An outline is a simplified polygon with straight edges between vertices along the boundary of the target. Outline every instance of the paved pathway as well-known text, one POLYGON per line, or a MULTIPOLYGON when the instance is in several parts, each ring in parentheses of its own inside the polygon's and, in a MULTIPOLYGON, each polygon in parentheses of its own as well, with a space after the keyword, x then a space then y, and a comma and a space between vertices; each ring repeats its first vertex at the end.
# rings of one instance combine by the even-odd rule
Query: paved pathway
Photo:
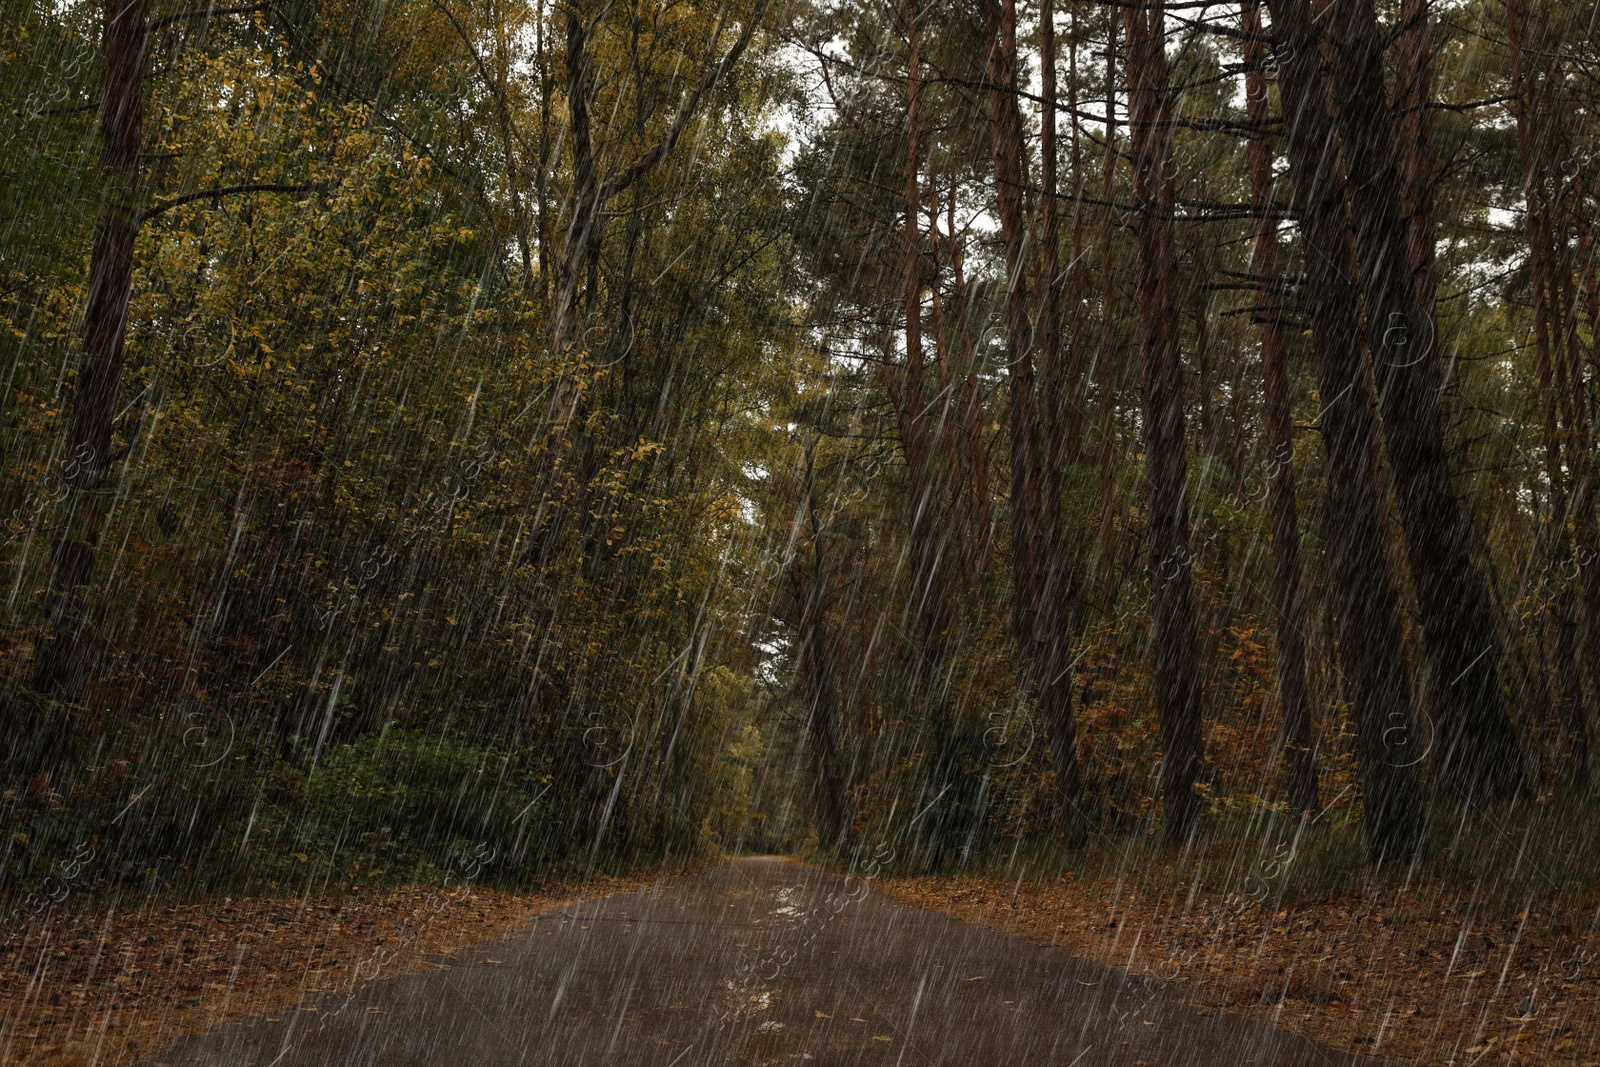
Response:
POLYGON ((986 1067, 1015 1063, 1035 1067, 1372 1067, 1377 1061, 1339 1053, 1253 1019, 1199 1015, 1160 984, 896 902, 829 874, 779 859, 743 859, 642 891, 577 904, 539 917, 530 932, 464 953, 431 972, 375 980, 349 997, 325 997, 300 1010, 238 1021, 215 1033, 181 1040, 151 1062, 172 1067, 599 1067, 812 1064, 818 1067, 986 1067))

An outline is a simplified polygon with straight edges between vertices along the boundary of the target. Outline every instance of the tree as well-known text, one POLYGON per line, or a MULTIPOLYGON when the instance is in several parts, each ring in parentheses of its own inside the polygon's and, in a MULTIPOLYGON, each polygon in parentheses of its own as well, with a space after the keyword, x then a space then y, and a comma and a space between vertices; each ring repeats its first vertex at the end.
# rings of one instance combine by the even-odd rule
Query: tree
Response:
POLYGON ((1373 470, 1375 441, 1372 398, 1363 369, 1360 334, 1349 313, 1358 301, 1344 213, 1344 192, 1339 177, 1339 147, 1316 65, 1298 59, 1318 53, 1305 8, 1291 0, 1271 3, 1294 206, 1298 215, 1321 408, 1320 422, 1326 455, 1326 532, 1337 622, 1339 660, 1356 729, 1365 812, 1364 827, 1369 857, 1376 862, 1412 859, 1425 848, 1425 816, 1415 767, 1425 757, 1405 669, 1398 600, 1388 563, 1373 470))
POLYGON ((1258 213, 1254 223, 1251 275, 1258 294, 1254 317, 1258 327, 1264 387, 1267 447, 1267 487, 1274 563, 1278 684, 1283 716, 1289 799, 1292 810, 1307 815, 1318 808, 1317 762, 1306 674, 1304 593, 1293 460, 1294 454, 1283 302, 1285 284, 1278 267, 1277 222, 1272 213, 1275 183, 1272 173, 1273 154, 1267 128, 1271 119, 1264 66, 1268 52, 1260 27, 1259 5, 1253 0, 1241 4, 1241 25, 1248 36, 1244 49, 1247 116, 1258 126, 1247 147, 1252 203, 1258 213))
POLYGON ((1126 8, 1127 72, 1134 186, 1135 287, 1143 390, 1143 416, 1149 500, 1149 553, 1152 588, 1152 638, 1157 706, 1160 717, 1165 828, 1168 840, 1181 841, 1190 836, 1202 808, 1196 787, 1204 756, 1201 737, 1201 699, 1186 498, 1185 420, 1183 415, 1178 298, 1172 217, 1175 211, 1170 130, 1171 108, 1161 6, 1143 3, 1126 8))
MULTIPOLYGON (((88 668, 87 623, 79 590, 90 582, 103 510, 95 494, 114 458, 111 453, 113 423, 120 393, 139 206, 139 180, 143 122, 143 69, 146 35, 145 0, 108 0, 104 8, 104 85, 100 127, 100 166, 106 184, 105 209, 98 226, 91 255, 88 298, 84 318, 84 361, 80 369, 62 470, 64 479, 75 491, 70 522, 55 547, 47 596, 50 629, 36 655, 34 685, 41 693, 72 703, 79 697, 88 668)), ((41 725, 46 734, 36 744, 33 760, 55 756, 54 718, 41 725)))
POLYGON ((1040 423, 1039 584, 1038 630, 1035 636, 1040 713, 1049 740, 1056 785, 1057 818, 1069 848, 1083 845, 1086 835, 1073 703, 1071 640, 1074 630, 1062 522, 1062 469, 1071 448, 1063 406, 1072 390, 1061 353, 1061 300, 1063 283, 1059 260, 1058 163, 1056 120, 1058 102, 1054 10, 1051 0, 1045 0, 1040 12, 1041 60, 1043 90, 1041 117, 1041 212, 1043 253, 1037 287, 1040 294, 1039 327, 1040 353, 1037 408, 1040 423))
POLYGON ((919 8, 915 0, 909 0, 904 13, 907 36, 905 218, 903 230, 904 250, 904 368, 897 399, 898 428, 907 466, 910 545, 912 556, 910 597, 920 625, 920 658, 913 692, 930 703, 934 749, 934 792, 938 792, 942 778, 950 772, 944 748, 952 727, 945 669, 947 633, 946 577, 942 564, 947 538, 941 529, 942 500, 933 480, 926 416, 928 406, 923 387, 925 373, 922 328, 922 282, 921 199, 918 176, 921 158, 918 109, 921 81, 918 62, 919 8))
MULTIPOLYGON (((1436 308, 1422 306, 1417 295, 1434 289, 1423 263, 1414 270, 1404 209, 1405 190, 1396 156, 1397 133, 1384 79, 1383 39, 1369 0, 1338 0, 1330 6, 1328 35, 1334 51, 1330 82, 1336 102, 1369 352, 1373 361, 1379 408, 1429 664, 1429 694, 1438 719, 1434 759, 1438 783, 1451 794, 1472 803, 1504 800, 1523 787, 1522 759, 1501 690, 1498 641, 1486 589, 1472 562, 1470 521, 1455 497, 1441 423, 1442 366, 1437 347, 1436 308)), ((1319 36, 1299 29, 1313 25, 1306 0, 1283 0, 1274 11, 1296 8, 1294 45, 1312 55, 1319 36)))
MULTIPOLYGON (((1565 357, 1568 333, 1558 309, 1563 308, 1556 268, 1567 240, 1554 236, 1566 226, 1554 218, 1558 204, 1546 177, 1554 145, 1545 131, 1556 78, 1546 78, 1544 91, 1536 95, 1527 78, 1527 19, 1520 0, 1509 0, 1505 7, 1507 40, 1510 50, 1510 87, 1517 132, 1518 160, 1525 207, 1523 217, 1533 317, 1534 346, 1548 492, 1545 547, 1550 563, 1575 559, 1586 593, 1600 583, 1600 561, 1595 558, 1593 541, 1585 535, 1594 525, 1593 463, 1586 430, 1563 436, 1562 415, 1569 430, 1575 430, 1586 405, 1570 403, 1565 357), (1564 443, 1577 485, 1577 494, 1572 493, 1563 453, 1564 443), (1568 519, 1577 519, 1570 532, 1568 519)), ((1568 748, 1565 774, 1570 784, 1580 789, 1588 786, 1590 758, 1586 708, 1579 667, 1576 598, 1569 585, 1558 591, 1555 616, 1561 713, 1560 722, 1568 748)), ((1592 624, 1585 647, 1591 678, 1600 678, 1600 654, 1596 650, 1596 629, 1592 624)), ((1595 618, 1595 599, 1591 593, 1588 614, 1595 618)))

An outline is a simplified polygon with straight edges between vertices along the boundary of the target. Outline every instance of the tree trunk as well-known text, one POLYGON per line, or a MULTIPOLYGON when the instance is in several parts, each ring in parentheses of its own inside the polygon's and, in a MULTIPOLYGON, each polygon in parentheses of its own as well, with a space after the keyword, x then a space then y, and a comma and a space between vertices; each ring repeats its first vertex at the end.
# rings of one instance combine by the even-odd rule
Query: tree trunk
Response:
MULTIPOLYGON (((1535 369, 1540 395, 1546 470, 1550 486, 1546 554, 1557 583, 1579 578, 1586 595, 1586 613, 1593 619, 1589 590, 1600 582, 1600 561, 1594 560, 1590 536, 1593 524, 1594 490, 1589 471, 1594 467, 1587 432, 1574 434, 1583 404, 1568 401, 1569 347, 1577 344, 1575 318, 1569 326, 1557 276, 1570 276, 1554 250, 1566 244, 1558 194, 1553 203, 1546 181, 1554 169, 1545 123, 1553 114, 1549 93, 1538 101, 1528 83, 1529 20, 1520 0, 1508 0, 1505 10, 1511 64, 1510 77, 1525 205, 1524 218, 1534 319, 1535 369), (1569 445, 1566 467, 1562 463, 1563 441, 1569 445), (1562 564, 1577 558, 1574 574, 1562 564), (1569 495, 1568 470, 1576 482, 1569 495), (1568 434, 1563 436, 1560 424, 1564 415, 1568 434), (1568 518, 1573 518, 1575 529, 1569 532, 1568 518)), ((1559 725, 1566 741, 1564 776, 1571 785, 1581 788, 1588 784, 1590 758, 1586 708, 1576 657, 1578 652, 1576 604, 1570 589, 1558 590, 1555 617, 1560 710, 1559 725)), ((1600 680, 1600 656, 1592 626, 1584 644, 1591 675, 1600 680)), ((1548 27, 1547 9, 1542 9, 1537 32, 1542 39, 1548 27)))
POLYGON ((1434 197, 1435 168, 1432 141, 1432 90, 1431 71, 1432 47, 1429 14, 1430 0, 1402 0, 1400 16, 1402 26, 1399 95, 1401 107, 1401 159, 1409 263, 1418 307, 1431 310, 1436 304, 1434 197))
POLYGON ((912 559, 910 595, 920 626, 920 658, 912 686, 917 698, 930 701, 929 724, 933 734, 932 794, 940 793, 948 783, 953 726, 945 673, 947 613, 938 516, 941 501, 933 486, 925 416, 922 317, 921 197, 919 185, 920 144, 918 110, 921 87, 919 64, 919 6, 916 0, 907 0, 906 12, 908 51, 906 113, 907 128, 903 273, 905 364, 897 419, 908 470, 910 544, 912 559))
POLYGON ((987 568, 993 533, 988 476, 988 462, 984 431, 982 398, 978 373, 978 362, 971 330, 971 301, 965 279, 962 246, 956 230, 956 190, 953 183, 947 203, 947 225, 950 235, 952 281, 959 311, 958 328, 966 370, 965 426, 971 514, 975 537, 968 547, 967 574, 969 583, 976 585, 987 568))
POLYGON ((538 300, 548 316, 550 310, 553 255, 551 246, 549 198, 549 176, 552 141, 551 137, 549 55, 545 47, 544 28, 546 22, 544 0, 537 0, 535 14, 535 65, 539 90, 539 129, 535 178, 535 190, 537 214, 538 272, 538 300))
POLYGON ((813 774, 814 807, 821 845, 829 850, 840 847, 849 831, 851 821, 847 806, 847 791, 839 766, 835 688, 828 650, 825 552, 822 527, 816 508, 816 478, 814 449, 806 449, 805 510, 810 531, 811 557, 801 623, 801 649, 807 693, 806 733, 813 774))
POLYGON ((1269 0, 1285 117, 1286 146, 1293 182, 1293 203, 1299 215, 1326 453, 1326 526, 1338 632, 1340 665, 1355 726, 1366 815, 1364 822, 1368 853, 1373 862, 1409 860, 1425 848, 1425 816, 1416 768, 1426 751, 1416 734, 1415 714, 1405 670, 1397 593, 1385 553, 1377 492, 1372 471, 1375 441, 1371 394, 1363 368, 1359 328, 1350 312, 1359 299, 1351 268, 1336 138, 1314 57, 1318 49, 1308 13, 1300 0, 1269 0))
POLYGON ((1100 524, 1097 549, 1102 618, 1108 620, 1114 616, 1117 585, 1114 545, 1115 491, 1113 454, 1116 369, 1114 300, 1113 195, 1117 160, 1116 103, 1118 18, 1109 16, 1105 59, 1105 140, 1101 188, 1102 210, 1100 244, 1102 256, 1100 298, 1101 321, 1095 372, 1099 380, 1098 434, 1099 438, 1100 524))
POLYGON ((1084 186, 1080 132, 1078 118, 1077 17, 1074 13, 1068 55, 1068 113, 1072 118, 1071 152, 1073 209, 1071 257, 1068 268, 1069 298, 1072 325, 1068 351, 1067 386, 1068 390, 1063 447, 1064 462, 1076 465, 1081 459, 1084 413, 1083 409, 1086 379, 1083 363, 1082 327, 1084 320, 1084 186))
MULTIPOLYGON (((41 636, 34 663, 34 688, 45 697, 72 703, 78 701, 88 672, 89 636, 81 591, 92 579, 102 508, 97 491, 112 461, 111 445, 124 361, 135 239, 139 225, 138 208, 143 101, 142 68, 146 33, 145 0, 106 0, 103 36, 105 78, 101 117, 100 167, 106 184, 106 209, 99 222, 92 250, 84 325, 84 354, 75 389, 63 478, 74 491, 71 515, 55 549, 45 602, 48 631, 41 636)), ((32 760, 51 760, 58 724, 45 723, 33 747, 32 760)))
MULTIPOLYGON (((1303 592, 1293 458, 1292 419, 1283 328, 1277 254, 1277 223, 1269 211, 1274 198, 1271 143, 1266 133, 1261 131, 1248 142, 1248 161, 1253 203, 1257 209, 1251 272, 1262 287, 1257 321, 1262 358, 1268 455, 1267 484, 1274 561, 1278 683, 1283 719, 1290 808, 1303 815, 1318 809, 1317 762, 1306 674, 1303 592)), ((1245 0, 1241 7, 1242 26, 1248 37, 1244 49, 1247 114, 1263 131, 1270 116, 1265 72, 1266 47, 1260 35, 1260 15, 1257 0, 1245 0)))
POLYGON ((1020 691, 1029 698, 1037 682, 1035 636, 1038 623, 1038 517, 1039 485, 1037 425, 1034 401, 1033 331, 1029 313, 1026 250, 1026 217, 1023 132, 1017 97, 1016 13, 1014 0, 988 0, 990 93, 992 152, 1008 289, 1007 305, 1011 440, 1011 538, 1014 593, 1013 620, 1020 691))
POLYGON ((1061 515, 1064 458, 1062 405, 1065 394, 1060 346, 1059 216, 1057 208, 1056 56, 1052 0, 1043 0, 1041 11, 1041 68, 1043 96, 1041 119, 1041 165, 1042 277, 1038 279, 1040 294, 1040 529, 1040 597, 1037 634, 1039 706, 1050 747, 1056 787, 1056 817, 1068 847, 1082 847, 1086 830, 1081 809, 1081 777, 1078 764, 1070 649, 1071 623, 1061 515))
POLYGON ((1195 788, 1203 760, 1197 626, 1194 609, 1186 505, 1185 425, 1179 344, 1180 328, 1173 222, 1175 199, 1170 150, 1170 104, 1161 7, 1146 3, 1126 8, 1127 71, 1134 182, 1135 278, 1142 374, 1149 509, 1156 698, 1160 722, 1165 828, 1169 841, 1187 840, 1201 812, 1201 800, 1195 788))
MULTIPOLYGON (((559 357, 565 353, 574 337, 580 269, 596 222, 603 205, 599 203, 591 124, 588 105, 587 36, 583 18, 575 6, 568 6, 566 13, 566 46, 568 133, 572 156, 572 184, 571 201, 556 274, 554 302, 550 315, 551 350, 559 357)), ((557 383, 555 410, 559 430, 575 404, 575 386, 564 379, 557 383)))
MULTIPOLYGON (((1524 781, 1520 752, 1501 689, 1498 642, 1485 585, 1471 562, 1470 521, 1455 497, 1440 420, 1442 369, 1436 346, 1435 308, 1419 304, 1417 293, 1433 284, 1414 282, 1404 209, 1405 187, 1395 161, 1396 130, 1384 82, 1383 39, 1369 0, 1333 0, 1328 12, 1334 57, 1330 81, 1336 100, 1367 331, 1378 390, 1378 405, 1394 480, 1408 563, 1414 580, 1437 723, 1434 755, 1437 784, 1469 803, 1502 800, 1519 793, 1524 781)), ((1273 15, 1294 10, 1306 56, 1316 54, 1317 39, 1308 0, 1279 0, 1273 15)))
MULTIPOLYGON (((1600 700, 1600 524, 1597 520, 1597 492, 1600 488, 1600 459, 1591 448, 1584 449, 1575 490, 1574 538, 1577 548, 1580 585, 1585 618, 1582 652, 1592 691, 1600 700)), ((1600 349, 1600 286, 1596 280, 1595 251, 1585 200, 1593 191, 1584 187, 1574 191, 1574 219, 1578 235, 1579 267, 1590 334, 1589 364, 1600 370, 1596 349, 1600 349)), ((1594 416, 1585 390, 1579 389, 1575 405, 1577 437, 1584 442, 1592 441, 1594 416)), ((1592 756, 1586 758, 1580 768, 1575 759, 1573 781, 1585 783, 1593 779, 1592 756)), ((1575 346, 1570 358, 1577 378, 1581 380, 1581 356, 1575 346)), ((1582 745, 1587 754, 1590 744, 1585 720, 1582 745)))

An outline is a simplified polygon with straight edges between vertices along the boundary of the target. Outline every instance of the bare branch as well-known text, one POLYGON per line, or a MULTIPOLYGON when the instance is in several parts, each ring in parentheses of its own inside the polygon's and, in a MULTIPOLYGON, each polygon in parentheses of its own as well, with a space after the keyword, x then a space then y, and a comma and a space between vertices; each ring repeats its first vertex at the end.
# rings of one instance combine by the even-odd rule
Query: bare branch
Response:
POLYGON ((682 102, 666 134, 632 164, 605 182, 597 201, 602 205, 612 196, 626 189, 646 174, 670 154, 703 98, 739 59, 766 13, 769 0, 760 0, 755 11, 751 13, 738 39, 720 61, 706 68, 695 86, 682 102))
POLYGON ((264 183, 252 183, 233 186, 219 187, 183 195, 151 206, 141 213, 139 220, 140 225, 170 210, 189 203, 207 200, 215 201, 230 195, 262 192, 285 193, 305 193, 322 191, 327 187, 319 184, 292 185, 264 183))
POLYGON ((180 22, 207 20, 213 17, 237 14, 248 14, 267 10, 273 6, 271 0, 266 2, 222 8, 211 8, 190 10, 161 18, 147 23, 144 32, 148 34, 158 32, 180 22))

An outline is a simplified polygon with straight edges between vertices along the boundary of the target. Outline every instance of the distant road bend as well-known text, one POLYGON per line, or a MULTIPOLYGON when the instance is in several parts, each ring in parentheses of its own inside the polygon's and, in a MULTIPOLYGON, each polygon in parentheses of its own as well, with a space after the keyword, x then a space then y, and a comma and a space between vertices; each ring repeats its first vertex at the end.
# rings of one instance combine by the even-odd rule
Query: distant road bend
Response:
POLYGON ((149 1062, 174 1067, 601 1067, 799 1064, 860 1067, 1027 1064, 1031 1067, 1357 1067, 1381 1062, 1344 1054, 1251 1018, 1200 1014, 1161 984, 899 903, 834 875, 774 857, 739 860, 646 890, 584 902, 539 916, 528 933, 461 953, 435 971, 376 980, 347 997, 325 997, 294 1011, 235 1021, 217 1032, 180 1040, 149 1062))

